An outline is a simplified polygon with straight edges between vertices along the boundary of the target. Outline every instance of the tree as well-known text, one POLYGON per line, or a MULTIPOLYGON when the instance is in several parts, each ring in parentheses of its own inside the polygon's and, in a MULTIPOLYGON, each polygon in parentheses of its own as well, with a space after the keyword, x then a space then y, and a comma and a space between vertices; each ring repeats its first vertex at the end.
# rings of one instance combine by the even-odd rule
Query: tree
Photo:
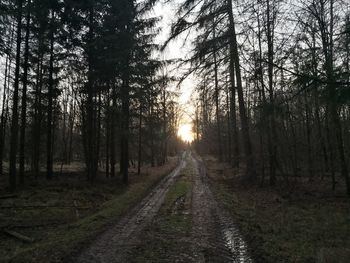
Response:
POLYGON ((12 110, 11 133, 11 139, 10 145, 11 143, 10 154, 10 172, 9 174, 10 188, 13 192, 16 188, 16 171, 17 151, 18 137, 17 139, 18 133, 18 111, 19 89, 20 62, 21 51, 22 31, 21 33, 22 27, 22 10, 23 0, 17 0, 17 18, 16 41, 16 60, 14 85, 13 100, 12 110))
POLYGON ((27 0, 26 9, 26 21, 25 40, 24 55, 23 74, 23 78, 22 83, 23 81, 22 96, 21 122, 20 141, 20 154, 19 158, 20 166, 20 170, 19 172, 21 185, 24 183, 24 174, 25 144, 25 133, 26 129, 27 107, 27 88, 28 84, 29 52, 29 41, 31 13, 31 0, 27 0))

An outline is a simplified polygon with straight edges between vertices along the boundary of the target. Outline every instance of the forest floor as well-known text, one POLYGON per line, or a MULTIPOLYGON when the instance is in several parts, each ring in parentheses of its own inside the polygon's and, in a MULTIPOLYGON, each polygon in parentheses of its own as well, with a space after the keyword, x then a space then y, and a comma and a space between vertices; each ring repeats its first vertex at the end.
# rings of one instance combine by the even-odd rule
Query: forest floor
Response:
POLYGON ((228 164, 219 163, 215 158, 208 156, 204 158, 208 170, 208 174, 214 194, 219 202, 223 204, 231 214, 248 243, 256 262, 297 262, 342 263, 349 262, 350 254, 350 203, 342 184, 342 180, 338 177, 337 191, 331 192, 331 182, 326 178, 314 178, 313 182, 295 180, 288 186, 280 182, 273 188, 266 186, 249 186, 242 184, 238 172, 231 169, 228 164))
MULTIPOLYGON (((55 167, 56 176, 49 182, 43 178, 26 177, 26 185, 23 189, 19 189, 14 196, 7 193, 5 187, 0 189, 0 262, 55 262, 66 261, 65 257, 72 255, 98 234, 102 232, 142 200, 153 187, 176 167, 179 158, 170 158, 168 163, 160 167, 153 167, 148 166, 142 167, 142 172, 139 177, 136 173, 136 169, 131 168, 129 187, 124 187, 117 176, 113 178, 106 178, 102 172, 93 184, 87 182, 85 174, 81 172, 83 168, 81 164, 74 163, 69 166, 64 166, 62 174, 60 172, 60 166, 55 167), (24 239, 14 237, 11 233, 20 234, 24 239)), ((7 186, 7 177, 0 177, 0 186, 7 186)))
POLYGON ((128 188, 118 186, 118 182, 101 177, 93 186, 86 183, 80 175, 73 174, 20 191, 16 197, 0 200, 1 237, 0 242, 0 262, 97 262, 132 262, 136 263, 147 262, 157 263, 166 262, 211 262, 270 262, 348 262, 350 255, 350 204, 341 187, 334 193, 329 190, 329 183, 326 179, 312 183, 294 181, 292 185, 286 187, 281 184, 274 188, 242 184, 239 171, 235 171, 226 164, 220 163, 214 158, 207 156, 202 159, 190 151, 186 151, 180 159, 173 159, 166 165, 156 169, 150 168, 144 176, 131 175, 131 182, 128 188), (4 232, 7 230, 14 231, 33 239, 25 243, 4 232))

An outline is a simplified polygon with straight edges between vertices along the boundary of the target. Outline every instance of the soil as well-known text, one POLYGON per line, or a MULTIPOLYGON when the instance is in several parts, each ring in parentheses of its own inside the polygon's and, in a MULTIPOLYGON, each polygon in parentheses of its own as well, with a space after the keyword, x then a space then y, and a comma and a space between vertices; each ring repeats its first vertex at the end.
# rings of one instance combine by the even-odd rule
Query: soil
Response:
POLYGON ((193 233, 193 246, 194 248, 195 262, 253 262, 249 255, 246 244, 228 213, 221 206, 215 199, 209 185, 205 167, 202 161, 192 156, 192 160, 195 164, 197 171, 195 175, 192 197, 193 233))
MULTIPOLYGON (((183 154, 181 161, 175 170, 161 181, 147 197, 126 216, 92 242, 90 246, 84 249, 74 262, 133 262, 133 255, 137 254, 138 248, 143 247, 145 253, 149 250, 147 245, 152 243, 152 239, 159 237, 163 240, 171 239, 176 240, 182 240, 187 244, 164 249, 160 248, 162 255, 156 255, 156 259, 149 260, 145 259, 141 262, 174 262, 174 257, 166 255, 176 255, 176 262, 252 262, 248 252, 247 246, 230 216, 215 199, 210 187, 203 162, 190 152, 183 154), (159 211, 169 190, 179 178, 181 172, 190 162, 194 167, 194 173, 192 177, 192 191, 189 195, 191 204, 185 214, 193 217, 188 237, 184 237, 182 232, 172 232, 172 236, 167 236, 161 228, 155 228, 149 227, 161 221, 159 211)), ((176 201, 172 213, 176 213, 182 209, 186 197, 180 196, 176 201)), ((141 253, 138 258, 143 258, 141 253)))
POLYGON ((150 223, 152 219, 157 213, 164 200, 166 194, 171 185, 175 182, 180 172, 186 164, 185 157, 185 152, 180 162, 176 169, 162 180, 150 193, 146 198, 127 215, 114 226, 106 231, 100 236, 87 248, 80 255, 75 262, 82 262, 87 263, 91 262, 98 263, 106 262, 110 263, 117 262, 126 262, 126 258, 128 254, 128 251, 140 241, 140 233, 145 226, 150 223))

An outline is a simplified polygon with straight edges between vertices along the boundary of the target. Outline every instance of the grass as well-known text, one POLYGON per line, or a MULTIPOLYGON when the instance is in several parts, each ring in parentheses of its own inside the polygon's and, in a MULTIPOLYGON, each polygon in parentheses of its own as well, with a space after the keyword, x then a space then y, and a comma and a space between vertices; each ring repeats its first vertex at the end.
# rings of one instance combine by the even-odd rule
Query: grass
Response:
POLYGON ((215 194, 232 214, 251 247, 252 252, 258 262, 349 262, 350 250, 350 205, 348 198, 314 196, 305 192, 296 192, 284 197, 278 189, 241 186, 237 180, 225 177, 218 171, 216 162, 207 162, 208 172, 214 187, 215 194))
POLYGON ((0 262, 34 262, 38 263, 45 262, 68 262, 71 255, 75 254, 93 238, 119 219, 132 207, 138 203, 160 179, 170 172, 176 165, 175 159, 163 167, 154 169, 148 168, 147 173, 141 176, 131 175, 129 187, 118 186, 115 180, 105 180, 99 181, 93 186, 77 180, 71 181, 67 178, 61 182, 55 182, 22 190, 16 200, 7 200, 1 203, 2 206, 11 204, 16 206, 30 204, 46 205, 48 208, 32 209, 11 209, 0 214, 1 221, 8 225, 14 225, 10 228, 34 238, 35 242, 29 244, 1 234, 0 249, 0 262), (79 209, 79 219, 74 208, 60 207, 64 204, 72 204, 74 199, 82 209, 79 209), (26 223, 28 227, 15 228, 17 223, 26 223), (33 227, 39 223, 40 227, 33 227))
POLYGON ((187 253, 190 245, 189 240, 191 233, 191 217, 190 213, 191 201, 192 175, 194 171, 192 166, 189 163, 178 180, 169 190, 161 207, 159 212, 151 225, 144 229, 142 245, 136 247, 130 262, 150 262, 154 263, 161 262, 177 262, 176 258, 183 258, 183 253, 187 253))

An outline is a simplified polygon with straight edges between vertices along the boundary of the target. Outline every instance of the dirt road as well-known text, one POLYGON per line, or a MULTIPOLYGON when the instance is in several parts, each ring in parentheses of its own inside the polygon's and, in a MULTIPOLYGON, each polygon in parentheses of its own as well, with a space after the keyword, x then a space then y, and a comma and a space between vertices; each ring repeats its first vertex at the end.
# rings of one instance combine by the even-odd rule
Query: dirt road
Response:
POLYGON ((128 250, 136 243, 139 242, 140 232, 152 219, 157 213, 169 188, 176 180, 180 172, 186 164, 186 153, 184 153, 177 168, 160 182, 147 197, 126 216, 113 227, 104 233, 99 237, 87 248, 81 253, 76 262, 87 263, 102 263, 125 262, 128 250))
POLYGON ((247 251, 247 246, 233 222, 230 216, 215 199, 209 185, 205 167, 202 161, 191 154, 192 163, 193 162, 197 170, 194 177, 194 181, 192 197, 192 217, 193 225, 192 229, 193 241, 193 252, 195 255, 195 262, 253 262, 247 251))
MULTIPOLYGON (((210 189, 204 164, 190 152, 183 154, 182 158, 178 166, 173 172, 163 179, 147 197, 124 218, 113 227, 100 236, 88 247, 84 250, 78 258, 77 262, 88 262, 104 263, 123 262, 133 262, 132 257, 133 249, 137 246, 141 246, 149 241, 143 237, 142 231, 152 223, 158 212, 170 187, 175 183, 187 162, 191 162, 195 168, 195 172, 193 178, 191 205, 192 227, 189 240, 190 246, 185 253, 190 257, 180 258, 175 261, 180 262, 252 262, 247 252, 246 245, 232 221, 231 217, 216 201, 210 189)), ((172 262, 164 256, 163 259, 155 262, 172 262)), ((141 262, 154 262, 154 259, 150 260, 145 260, 141 262)), ((168 253, 165 249, 164 254, 168 253)), ((153 233, 156 235, 160 233, 153 233)))

